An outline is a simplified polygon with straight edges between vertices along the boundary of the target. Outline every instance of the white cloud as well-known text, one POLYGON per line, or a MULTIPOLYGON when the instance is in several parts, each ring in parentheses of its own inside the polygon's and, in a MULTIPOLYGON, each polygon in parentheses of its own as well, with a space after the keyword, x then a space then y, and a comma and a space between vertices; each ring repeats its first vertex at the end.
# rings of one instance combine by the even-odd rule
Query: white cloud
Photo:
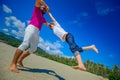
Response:
POLYGON ((10 18, 9 17, 5 17, 5 22, 6 26, 11 26, 10 23, 10 18))
POLYGON ((14 21, 12 23, 14 27, 16 27, 20 29, 25 27, 25 22, 23 22, 18 19, 14 16, 11 16, 9 17, 11 21, 14 21))
POLYGON ((80 27, 82 27, 83 24, 87 21, 89 21, 87 20, 91 17, 90 16, 88 12, 82 12, 77 15, 76 16, 73 20, 71 20, 67 23, 67 27, 69 24, 71 26, 72 25, 80 27))
POLYGON ((12 11, 7 5, 3 4, 2 7, 3 7, 3 11, 7 13, 12 13, 12 11))
POLYGON ((115 9, 115 8, 110 6, 110 4, 99 2, 96 3, 96 8, 98 15, 99 15, 103 16, 108 14, 116 10, 115 9))
POLYGON ((59 56, 69 58, 76 58, 73 56, 66 56, 60 49, 60 48, 64 48, 63 47, 60 42, 61 41, 57 41, 53 43, 47 42, 49 41, 44 41, 44 39, 40 37, 39 38, 39 42, 38 47, 39 47, 45 51, 46 52, 50 54, 58 55, 59 56))
MULTIPOLYGON (((5 25, 9 27, 12 27, 13 30, 11 32, 16 35, 17 38, 20 38, 24 36, 25 24, 25 22, 23 22, 15 17, 16 16, 8 16, 10 17, 5 17, 5 25)), ((3 11, 7 13, 12 13, 12 10, 8 7, 6 6, 8 5, 3 4, 2 7, 3 7, 3 11)), ((8 31, 6 29, 3 31, 8 31)))
POLYGON ((62 56, 64 55, 62 51, 59 49, 63 47, 60 43, 61 42, 57 41, 53 43, 51 43, 47 41, 44 41, 40 36, 39 41, 38 47, 39 47, 48 53, 51 54, 62 56))
POLYGON ((57 49, 62 48, 62 46, 59 41, 54 42, 53 44, 47 41, 46 41, 45 45, 46 45, 53 49, 57 49))
POLYGON ((9 30, 5 28, 3 30, 4 32, 8 32, 9 30))
POLYGON ((114 11, 114 9, 108 8, 104 8, 100 7, 97 9, 97 13, 102 16, 109 14, 109 13, 114 11))
POLYGON ((15 30, 10 31, 14 34, 17 34, 17 31, 15 30))
POLYGON ((82 27, 83 23, 80 21, 76 19, 74 20, 69 21, 66 25, 68 26, 75 25, 73 27, 77 26, 82 27))
POLYGON ((16 35, 17 38, 23 37, 25 28, 25 22, 23 22, 18 19, 14 16, 9 16, 11 17, 5 17, 5 22, 6 26, 10 26, 13 27, 14 31, 13 29, 11 32, 16 35), (15 30, 15 28, 16 28, 16 29, 15 30))

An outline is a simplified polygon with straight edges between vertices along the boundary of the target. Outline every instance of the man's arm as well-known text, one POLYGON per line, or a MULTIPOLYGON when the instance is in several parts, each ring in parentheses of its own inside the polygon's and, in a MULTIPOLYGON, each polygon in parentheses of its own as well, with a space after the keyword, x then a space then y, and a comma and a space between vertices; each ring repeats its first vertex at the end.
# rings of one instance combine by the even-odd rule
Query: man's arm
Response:
POLYGON ((49 11, 48 13, 53 23, 54 22, 55 24, 56 20, 55 19, 49 11))
POLYGON ((35 5, 36 7, 40 7, 40 5, 42 5, 47 9, 45 10, 49 11, 49 7, 48 6, 44 1, 45 0, 36 0, 36 4, 35 5))
MULTIPOLYGON (((55 24, 56 20, 55 19, 49 11, 48 13, 51 19, 53 24, 55 24)), ((51 24, 47 22, 43 24, 47 25, 45 26, 51 27, 51 24)))
POLYGON ((40 7, 40 3, 41 4, 46 7, 47 7, 47 4, 43 1, 45 0, 36 0, 36 4, 34 4, 38 7, 40 7))

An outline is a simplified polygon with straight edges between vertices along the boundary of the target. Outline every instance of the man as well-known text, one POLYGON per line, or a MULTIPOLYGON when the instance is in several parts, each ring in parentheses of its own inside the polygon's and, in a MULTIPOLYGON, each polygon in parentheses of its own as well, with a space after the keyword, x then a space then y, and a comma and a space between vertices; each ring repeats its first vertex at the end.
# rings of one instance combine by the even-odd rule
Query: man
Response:
POLYGON ((39 39, 39 33, 41 29, 43 23, 47 26, 49 26, 49 22, 48 24, 43 16, 43 14, 44 14, 49 11, 49 9, 46 3, 42 0, 36 0, 35 7, 33 12, 32 17, 29 24, 25 30, 24 40, 23 41, 21 45, 17 48, 12 61, 9 68, 10 70, 11 71, 17 73, 19 73, 19 71, 16 64, 19 63, 22 67, 23 65, 21 61, 20 63, 20 59, 21 59, 26 57, 37 50, 37 47, 39 39), (23 55, 23 52, 25 52, 25 55, 23 55))

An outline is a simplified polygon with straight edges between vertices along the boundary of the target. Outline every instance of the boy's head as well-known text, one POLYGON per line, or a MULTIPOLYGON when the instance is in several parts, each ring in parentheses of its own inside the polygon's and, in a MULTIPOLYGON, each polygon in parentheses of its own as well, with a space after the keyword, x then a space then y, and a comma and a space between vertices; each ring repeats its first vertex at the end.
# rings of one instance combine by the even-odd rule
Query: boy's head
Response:
POLYGON ((52 22, 50 23, 50 27, 52 30, 55 24, 52 22))

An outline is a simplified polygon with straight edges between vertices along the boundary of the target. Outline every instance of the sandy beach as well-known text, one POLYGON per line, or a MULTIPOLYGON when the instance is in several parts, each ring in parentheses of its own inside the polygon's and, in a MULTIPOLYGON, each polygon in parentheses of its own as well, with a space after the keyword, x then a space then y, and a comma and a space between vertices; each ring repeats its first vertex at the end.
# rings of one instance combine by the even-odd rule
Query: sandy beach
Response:
POLYGON ((23 61, 25 62, 23 62, 25 67, 23 67, 25 68, 19 67, 20 73, 14 73, 10 71, 9 70, 8 68, 11 61, 13 57, 14 53, 16 49, 16 48, 1 42, 0 43, 0 80, 109 80, 104 78, 100 76, 98 76, 96 75, 91 73, 78 70, 75 70, 71 68, 71 67, 54 61, 38 56, 34 54, 32 54, 23 61))

